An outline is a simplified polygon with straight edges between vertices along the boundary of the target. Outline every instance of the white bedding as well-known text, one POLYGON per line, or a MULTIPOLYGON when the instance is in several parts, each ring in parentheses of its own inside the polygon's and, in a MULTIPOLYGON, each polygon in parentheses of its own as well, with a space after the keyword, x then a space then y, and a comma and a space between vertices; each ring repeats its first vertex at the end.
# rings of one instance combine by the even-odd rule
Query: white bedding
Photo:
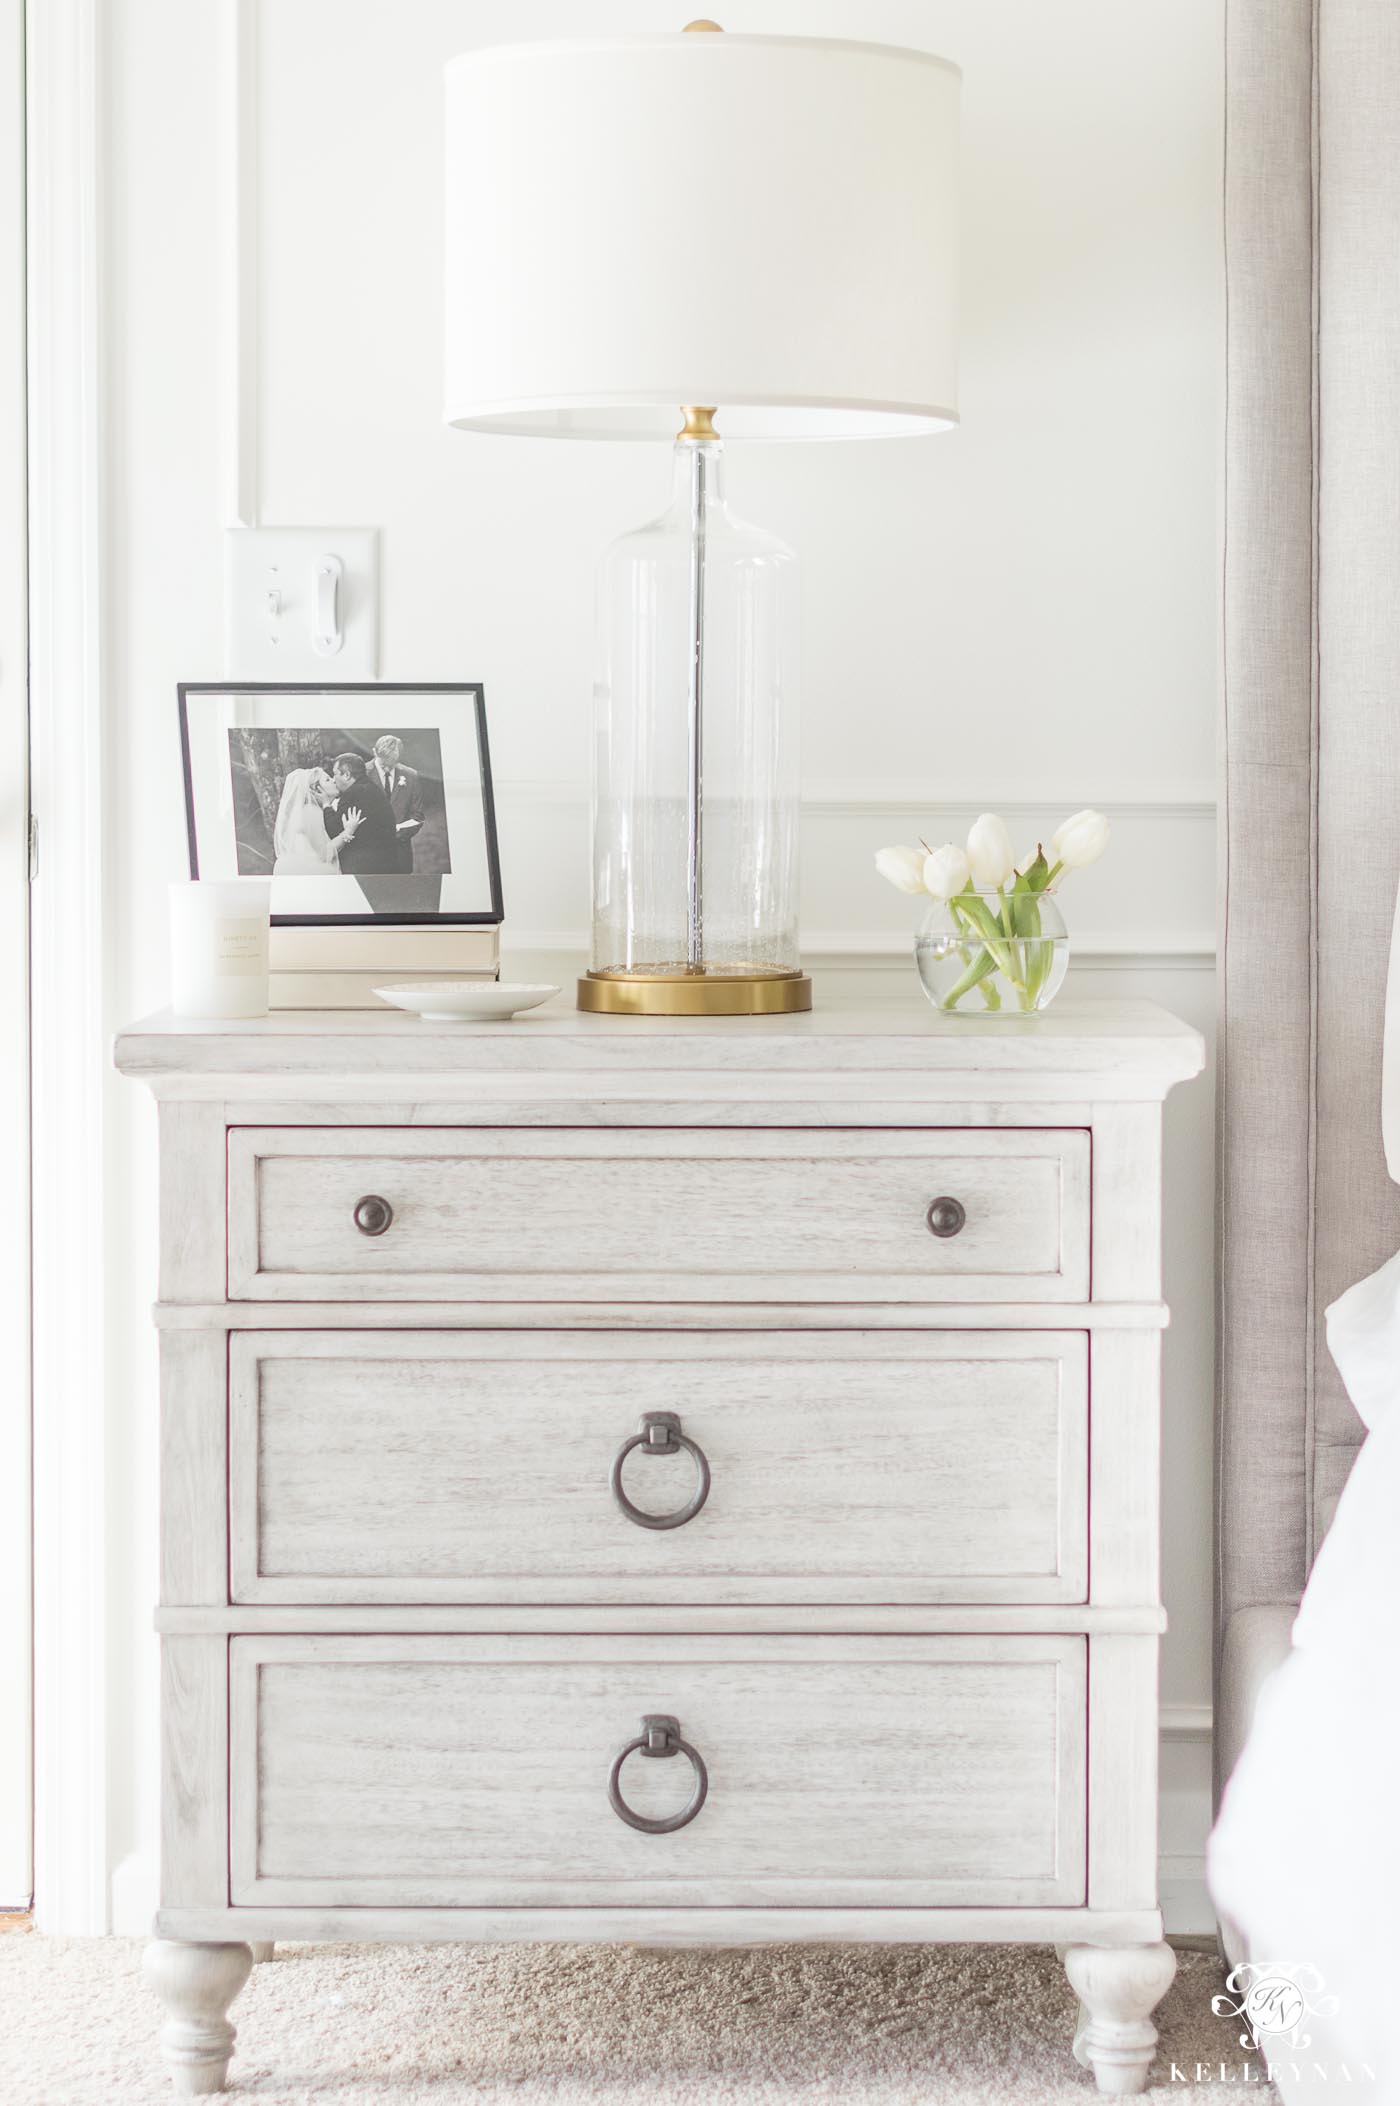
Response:
POLYGON ((1287 2105, 1355 2099, 1400 2106, 1400 1465, 1400 1259, 1400 1254, 1328 1310, 1328 1343, 1368 1433, 1316 1563, 1294 1627, 1292 1654, 1262 1689, 1250 1738, 1226 1792, 1209 1853, 1209 1883, 1217 1906, 1241 1931, 1253 1961, 1318 1971, 1296 2045, 1283 2035, 1263 2040, 1287 2105))

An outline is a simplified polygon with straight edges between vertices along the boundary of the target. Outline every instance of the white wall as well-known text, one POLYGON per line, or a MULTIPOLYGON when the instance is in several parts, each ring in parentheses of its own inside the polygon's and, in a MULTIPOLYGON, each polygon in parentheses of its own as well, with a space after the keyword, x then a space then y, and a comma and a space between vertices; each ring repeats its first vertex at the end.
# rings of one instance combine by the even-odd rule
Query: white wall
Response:
MULTIPOLYGON (((1068 895, 1086 992, 1151 994, 1204 1026, 1210 1017, 1218 472, 1221 453, 1223 299, 1220 242, 1222 0, 731 0, 728 28, 857 36, 942 50, 965 67, 966 256, 961 431, 921 443, 738 452, 730 464, 733 502, 799 547, 805 564, 805 917, 809 953, 840 954, 876 984, 907 986, 908 907, 871 876, 871 848, 1000 805, 1026 838, 1088 800, 1112 809, 1113 855, 1068 895)), ((383 530, 382 677, 484 680, 500 794, 508 947, 560 948, 584 932, 592 565, 606 540, 659 507, 669 470, 661 451, 508 442, 447 432, 438 421, 440 63, 470 44, 589 30, 677 28, 687 14, 649 0, 260 0, 252 130, 258 157, 255 362, 243 394, 264 522, 374 524, 383 530)), ((221 540, 230 501, 226 221, 221 217, 222 17, 213 0, 106 0, 108 678, 114 1024, 164 1001, 163 888, 184 858, 174 685, 221 675, 221 540)), ((138 1091, 116 1087, 110 1145, 114 1266, 111 1325, 112 1835, 118 1927, 141 1928, 153 1863, 154 1351, 145 1316, 154 1288, 153 1116, 138 1091)), ((1179 1924, 1194 1910, 1207 1807, 1201 1711, 1209 1696, 1211 1102, 1202 1082, 1169 1107, 1167 1582, 1172 1623, 1163 1679, 1174 1731, 1164 1775, 1164 1851, 1179 1924)))

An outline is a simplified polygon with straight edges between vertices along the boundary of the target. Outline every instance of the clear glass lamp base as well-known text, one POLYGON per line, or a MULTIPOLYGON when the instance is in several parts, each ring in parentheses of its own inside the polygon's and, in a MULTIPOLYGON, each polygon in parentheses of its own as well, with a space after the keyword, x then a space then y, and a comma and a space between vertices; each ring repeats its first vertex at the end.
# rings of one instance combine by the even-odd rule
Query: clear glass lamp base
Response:
POLYGON ((634 1016, 751 1016, 805 1012, 812 1008, 811 978, 799 971, 754 970, 690 971, 679 969, 674 972, 590 972, 578 979, 578 1007, 584 1011, 634 1016))
POLYGON ((788 1013, 811 1008, 811 987, 800 966, 797 913, 799 596, 796 558, 778 538, 734 516, 724 500, 722 450, 708 409, 689 409, 674 454, 671 504, 659 518, 619 538, 604 555, 599 593, 600 645, 594 704, 593 923, 590 971, 579 983, 580 1008, 621 1016, 738 1016, 788 1013))

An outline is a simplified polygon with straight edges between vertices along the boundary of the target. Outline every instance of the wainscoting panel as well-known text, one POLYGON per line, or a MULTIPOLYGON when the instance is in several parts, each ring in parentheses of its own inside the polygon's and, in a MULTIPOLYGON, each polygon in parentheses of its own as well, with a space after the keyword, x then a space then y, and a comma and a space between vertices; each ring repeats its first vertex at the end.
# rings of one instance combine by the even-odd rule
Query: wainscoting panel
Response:
MULTIPOLYGON (((1076 952, 1108 964, 1176 961, 1210 967, 1214 957, 1215 805, 1205 788, 1189 785, 1151 795, 1138 786, 1086 785, 1040 796, 1008 795, 989 780, 981 800, 918 783, 908 787, 855 780, 845 789, 813 782, 804 793, 802 807, 802 929, 805 960, 861 964, 905 957, 920 903, 896 892, 874 871, 874 851, 889 842, 963 840, 977 812, 991 807, 1005 816, 1014 840, 1031 853, 1075 809, 1091 803, 1108 813, 1114 832, 1103 863, 1067 879, 1063 902, 1076 952)), ((589 872, 589 801, 587 787, 563 780, 507 778, 496 782, 507 915, 506 938, 511 948, 550 951, 585 947, 589 872)))

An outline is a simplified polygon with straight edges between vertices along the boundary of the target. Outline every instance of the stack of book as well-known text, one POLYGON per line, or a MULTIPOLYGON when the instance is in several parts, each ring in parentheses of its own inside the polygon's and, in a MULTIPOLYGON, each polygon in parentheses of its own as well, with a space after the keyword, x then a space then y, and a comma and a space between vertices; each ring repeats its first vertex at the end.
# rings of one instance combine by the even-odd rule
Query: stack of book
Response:
POLYGON ((500 925, 438 926, 316 926, 272 927, 269 940, 270 1005, 273 1010, 370 1010, 391 1007, 379 1000, 374 990, 383 985, 499 978, 500 925))

